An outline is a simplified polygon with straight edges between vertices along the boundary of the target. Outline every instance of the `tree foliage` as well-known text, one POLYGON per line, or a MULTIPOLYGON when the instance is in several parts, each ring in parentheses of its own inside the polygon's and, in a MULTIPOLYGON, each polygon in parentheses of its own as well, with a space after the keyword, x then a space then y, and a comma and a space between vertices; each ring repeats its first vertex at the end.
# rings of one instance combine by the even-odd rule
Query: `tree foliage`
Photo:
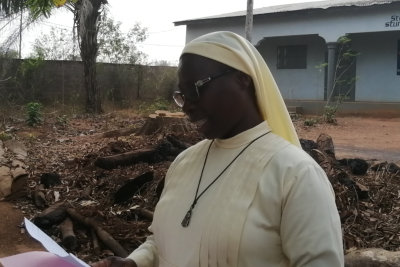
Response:
POLYGON ((22 0, 0 0, 0 14, 7 16, 17 13, 22 10, 22 9, 25 5, 26 1, 22 0))
POLYGON ((54 27, 53 26, 48 34, 42 34, 37 38, 35 40, 32 48, 34 57, 40 57, 46 60, 75 60, 80 59, 79 51, 75 50, 74 39, 71 31, 67 31, 69 30, 54 27))
MULTIPOLYGON (((327 96, 327 100, 326 104, 324 108, 323 118, 325 122, 332 123, 336 123, 336 114, 339 108, 343 101, 348 100, 348 96, 355 84, 357 77, 354 77, 351 72, 351 68, 355 66, 357 57, 360 53, 356 51, 352 48, 352 40, 348 35, 344 35, 339 38, 337 43, 338 43, 336 59, 334 73, 332 89, 327 96)), ((324 63, 316 68, 325 68, 328 63, 324 63)))
MULTIPOLYGON (((142 42, 147 38, 147 28, 142 27, 138 22, 127 33, 123 33, 121 29, 121 23, 115 21, 111 18, 104 16, 99 28, 98 37, 98 47, 99 45, 97 60, 99 62, 110 63, 145 64, 147 56, 143 52, 139 50, 137 45, 142 42)), ((80 56, 75 48, 78 42, 73 37, 73 32, 65 29, 52 27, 50 32, 46 34, 42 34, 34 40, 33 51, 33 57, 39 56, 48 60, 79 60, 80 56)))
POLYGON ((76 0, 69 0, 65 1, 53 0, 0 0, 0 12, 4 14, 5 16, 9 16, 18 13, 24 9, 28 9, 34 18, 38 18, 42 16, 49 17, 53 8, 61 6, 59 3, 64 3, 61 5, 68 4, 72 4, 78 1, 76 0))
POLYGON ((146 55, 138 49, 137 44, 146 40, 147 36, 147 28, 143 28, 138 22, 126 34, 121 31, 121 22, 116 22, 112 19, 105 16, 100 26, 98 37, 99 47, 99 54, 98 58, 100 62, 117 63, 129 63, 133 64, 144 63, 146 59, 146 55))

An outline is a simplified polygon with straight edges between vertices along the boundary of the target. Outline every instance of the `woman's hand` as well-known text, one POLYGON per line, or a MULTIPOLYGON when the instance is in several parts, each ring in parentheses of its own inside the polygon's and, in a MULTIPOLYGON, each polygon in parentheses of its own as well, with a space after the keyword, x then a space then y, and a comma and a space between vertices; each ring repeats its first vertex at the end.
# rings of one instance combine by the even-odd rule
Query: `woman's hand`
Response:
POLYGON ((113 256, 91 264, 92 267, 137 267, 136 263, 131 259, 127 258, 124 258, 113 256))

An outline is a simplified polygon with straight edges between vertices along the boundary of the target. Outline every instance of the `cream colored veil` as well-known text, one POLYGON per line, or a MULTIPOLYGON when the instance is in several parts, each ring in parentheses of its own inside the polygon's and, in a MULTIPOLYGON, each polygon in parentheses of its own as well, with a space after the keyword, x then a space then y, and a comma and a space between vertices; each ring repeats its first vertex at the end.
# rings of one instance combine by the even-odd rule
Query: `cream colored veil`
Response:
POLYGON ((255 87, 258 106, 264 118, 268 123, 274 133, 280 136, 295 145, 301 147, 299 141, 298 137, 282 97, 274 79, 267 65, 262 57, 255 47, 243 37, 232 32, 222 31, 206 34, 195 39, 188 43, 183 49, 182 54, 187 53, 195 54, 209 58, 217 61, 241 71, 251 76, 255 87))

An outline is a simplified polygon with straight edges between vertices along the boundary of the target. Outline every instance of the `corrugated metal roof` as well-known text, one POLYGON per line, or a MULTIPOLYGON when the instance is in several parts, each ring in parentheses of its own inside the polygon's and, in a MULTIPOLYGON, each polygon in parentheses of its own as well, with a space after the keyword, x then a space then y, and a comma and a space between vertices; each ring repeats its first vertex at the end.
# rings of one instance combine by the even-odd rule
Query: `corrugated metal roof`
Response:
MULTIPOLYGON (((329 0, 325 1, 321 1, 290 4, 281 5, 258 8, 253 10, 253 15, 269 14, 291 12, 307 10, 316 9, 327 9, 337 7, 345 7, 356 6, 361 7, 368 6, 389 4, 395 2, 400 2, 400 0, 333 0, 335 1, 329 0)), ((213 19, 246 16, 246 10, 234 12, 211 16, 174 22, 175 25, 185 25, 189 22, 204 20, 213 19)))

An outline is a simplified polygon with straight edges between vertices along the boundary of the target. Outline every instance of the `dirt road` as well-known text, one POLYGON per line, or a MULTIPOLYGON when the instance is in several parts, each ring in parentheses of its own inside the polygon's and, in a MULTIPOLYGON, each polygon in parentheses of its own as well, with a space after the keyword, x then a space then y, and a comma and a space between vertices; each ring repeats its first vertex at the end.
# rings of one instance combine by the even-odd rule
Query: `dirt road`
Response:
POLYGON ((304 126, 303 121, 295 122, 299 137, 305 139, 316 140, 321 133, 325 133, 331 136, 334 142, 336 155, 339 158, 346 158, 359 157, 368 160, 374 159, 400 163, 400 118, 375 118, 353 117, 338 117, 338 125, 324 124, 318 124, 314 126, 304 126))

